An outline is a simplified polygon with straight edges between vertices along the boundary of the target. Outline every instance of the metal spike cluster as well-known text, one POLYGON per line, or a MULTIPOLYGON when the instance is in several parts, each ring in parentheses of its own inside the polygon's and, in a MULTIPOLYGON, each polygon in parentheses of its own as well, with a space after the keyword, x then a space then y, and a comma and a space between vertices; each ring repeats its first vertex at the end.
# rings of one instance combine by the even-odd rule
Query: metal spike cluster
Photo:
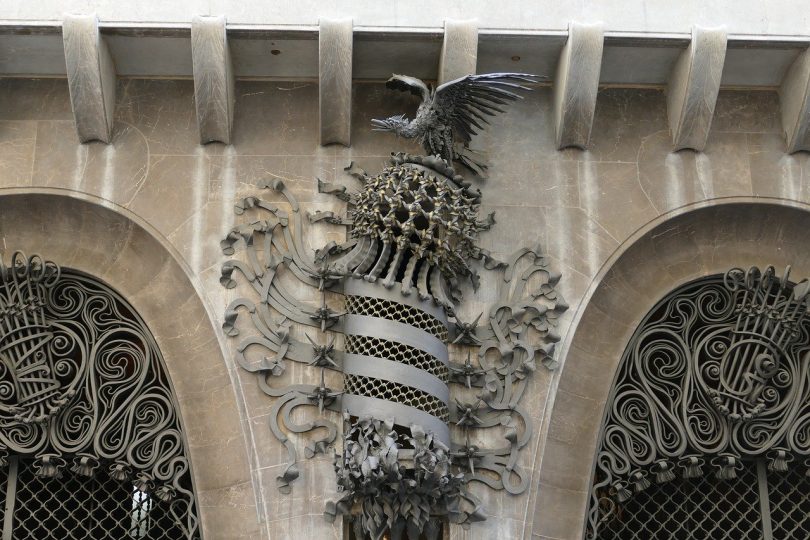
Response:
POLYGON ((378 176, 367 176, 361 189, 356 195, 353 208, 349 213, 354 225, 351 233, 354 238, 369 237, 396 246, 398 252, 404 252, 433 266, 437 266, 446 279, 473 274, 466 261, 478 257, 480 251, 476 245, 478 233, 487 228, 487 224, 477 221, 479 205, 474 197, 468 197, 464 188, 456 188, 427 169, 420 166, 395 164, 385 168, 378 176))

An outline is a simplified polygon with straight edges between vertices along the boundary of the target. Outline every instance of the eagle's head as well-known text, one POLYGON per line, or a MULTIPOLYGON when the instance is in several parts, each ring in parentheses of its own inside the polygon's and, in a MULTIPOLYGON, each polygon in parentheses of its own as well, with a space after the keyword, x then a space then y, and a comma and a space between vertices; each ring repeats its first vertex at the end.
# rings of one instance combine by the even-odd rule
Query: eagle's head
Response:
POLYGON ((374 131, 394 132, 398 136, 409 138, 413 135, 410 134, 409 126, 410 122, 404 115, 398 115, 383 119, 371 119, 372 129, 374 131))

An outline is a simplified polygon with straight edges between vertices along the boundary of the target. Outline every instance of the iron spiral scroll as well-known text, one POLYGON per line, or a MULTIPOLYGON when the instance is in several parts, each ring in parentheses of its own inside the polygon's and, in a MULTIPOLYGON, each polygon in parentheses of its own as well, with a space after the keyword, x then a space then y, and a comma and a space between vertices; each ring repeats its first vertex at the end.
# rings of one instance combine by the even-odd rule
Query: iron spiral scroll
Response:
MULTIPOLYGON (((20 468, 19 479, 26 478, 26 466, 34 471, 29 482, 40 482, 30 496, 61 489, 62 478, 79 479, 101 483, 95 489, 123 493, 125 508, 118 521, 109 521, 107 527, 132 527, 133 489, 138 491, 139 510, 151 499, 161 506, 137 525, 144 538, 200 538, 200 533, 184 438, 177 413, 177 405, 155 340, 130 305, 108 286, 84 274, 61 267, 36 255, 29 258, 15 251, 8 266, 0 265, 0 469, 20 468), (159 533, 150 529, 160 513, 159 533)), ((24 507, 25 485, 19 485, 15 527, 36 537, 40 510, 24 507), (32 512, 27 521, 19 516, 23 510, 32 512)), ((112 509, 109 519, 118 514, 112 509)))
POLYGON ((635 498, 658 492, 675 479, 688 501, 694 485, 705 483, 704 492, 714 489, 713 481, 733 481, 758 475, 750 469, 757 463, 764 464, 768 477, 797 469, 810 474, 810 322, 807 317, 810 282, 792 283, 789 266, 780 277, 774 267, 735 269, 684 285, 659 302, 638 327, 623 356, 606 411, 595 468, 587 531, 589 537, 600 538, 599 530, 619 528, 615 521, 635 498))

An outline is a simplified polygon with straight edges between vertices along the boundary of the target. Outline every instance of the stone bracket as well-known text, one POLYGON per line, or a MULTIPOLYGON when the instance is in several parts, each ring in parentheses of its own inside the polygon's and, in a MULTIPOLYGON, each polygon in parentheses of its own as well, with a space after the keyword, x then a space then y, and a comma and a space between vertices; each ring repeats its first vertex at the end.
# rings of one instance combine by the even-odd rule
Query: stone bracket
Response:
POLYGON ((585 149, 589 140, 595 111, 603 50, 604 37, 602 23, 584 24, 573 22, 569 27, 569 36, 559 59, 554 86, 554 116, 557 148, 576 147, 585 149))
POLYGON ((99 33, 98 20, 95 14, 89 15, 65 15, 62 26, 66 68, 70 96, 78 137, 82 143, 97 140, 107 143, 111 142, 114 116, 116 73, 114 64, 106 43, 99 33))
POLYGON ((353 41, 353 23, 351 19, 320 19, 319 24, 319 109, 320 141, 322 145, 337 143, 346 146, 350 145, 351 119, 353 41))
POLYGON ((707 141, 721 80, 727 44, 727 36, 724 28, 704 28, 695 26, 692 30, 691 44, 680 55, 673 69, 668 86, 667 111, 674 149, 679 150, 687 148, 702 152, 707 141))
POLYGON ((800 151, 810 151, 810 49, 807 49, 796 58, 784 78, 779 90, 782 124, 785 135, 788 154, 800 151))
POLYGON ((212 142, 219 142, 230 144, 233 121, 234 105, 234 78, 230 53, 226 33, 226 21, 224 16, 196 16, 192 19, 191 32, 192 58, 196 112, 201 144, 212 142))
POLYGON ((471 74, 475 74, 477 70, 478 30, 477 20, 445 20, 444 36, 440 59, 438 81, 439 85, 471 74))

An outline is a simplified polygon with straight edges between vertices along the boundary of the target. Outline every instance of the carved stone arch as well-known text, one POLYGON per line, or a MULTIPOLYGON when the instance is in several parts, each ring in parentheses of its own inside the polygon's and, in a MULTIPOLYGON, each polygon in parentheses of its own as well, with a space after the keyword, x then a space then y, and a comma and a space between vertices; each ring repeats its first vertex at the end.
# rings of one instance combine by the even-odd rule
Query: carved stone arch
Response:
POLYGON ((173 386, 188 447, 203 538, 254 538, 260 536, 255 496, 239 407, 220 342, 198 282, 165 239, 134 215, 105 201, 84 195, 60 190, 29 190, 0 190, 0 251, 36 253, 63 266, 95 277, 119 293, 139 315, 151 332, 164 359, 167 375, 173 386))
POLYGON ((704 276, 725 273, 729 268, 773 265, 779 269, 791 264, 793 277, 810 276, 810 251, 807 247, 806 236, 810 226, 810 206, 777 199, 733 198, 684 207, 653 221, 620 246, 593 281, 581 304, 561 351, 563 361, 554 399, 547 414, 547 433, 541 462, 532 533, 542 538, 583 539, 593 467, 604 410, 623 352, 640 322, 657 302, 673 289, 704 276))

